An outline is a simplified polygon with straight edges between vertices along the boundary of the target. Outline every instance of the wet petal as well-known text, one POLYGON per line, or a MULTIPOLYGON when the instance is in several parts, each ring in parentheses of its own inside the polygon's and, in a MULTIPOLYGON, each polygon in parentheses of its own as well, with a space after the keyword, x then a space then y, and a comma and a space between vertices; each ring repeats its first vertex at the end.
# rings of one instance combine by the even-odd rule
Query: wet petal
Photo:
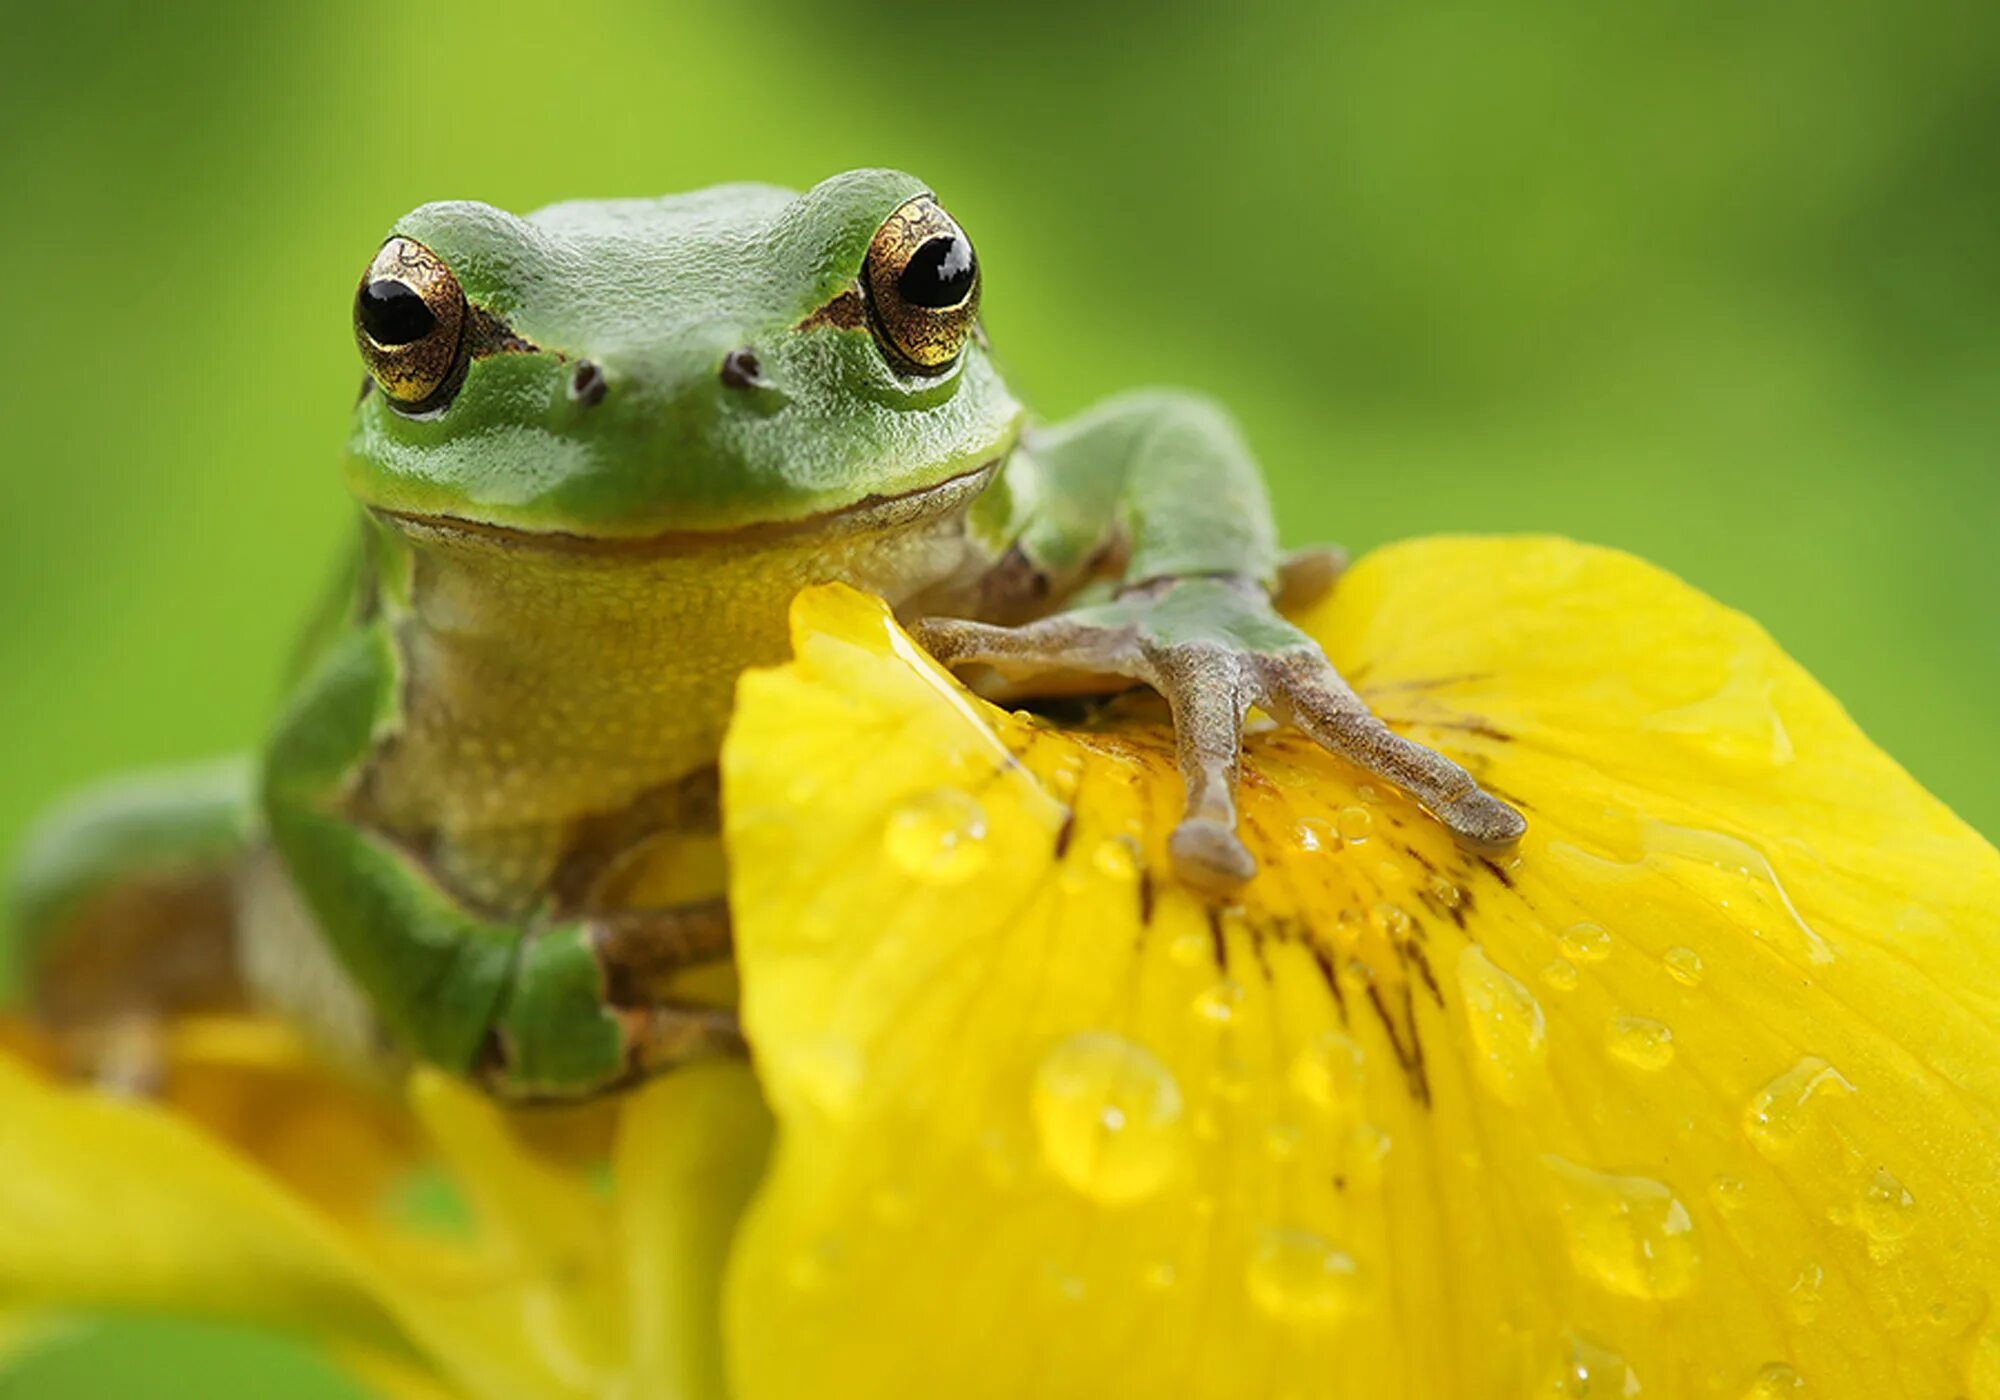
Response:
POLYGON ((724 762, 746 1020, 781 1131, 773 1172, 748 1221, 729 1284, 731 1359, 742 1400, 811 1394, 1269 1395, 1762 1394, 1796 1376, 1819 1395, 2000 1394, 1989 1294, 1999 1281, 2000 857, 1912 782, 1757 627, 1637 560, 1554 541, 1437 540, 1364 561, 1305 622, 1385 719, 1465 764, 1531 819, 1518 859, 1496 864, 1461 854, 1417 809, 1282 731, 1256 737, 1245 768, 1245 833, 1266 868, 1235 905, 1205 903, 1171 881, 1163 845, 1180 803, 1166 729, 1144 706, 1071 733, 975 701, 912 648, 878 604, 842 589, 814 590, 796 605, 794 664, 746 678, 724 762))
MULTIPOLYGON (((426 1228, 383 1212, 371 1137, 385 1104, 355 1114, 324 1070, 316 1071, 277 1029, 189 1021, 171 1029, 166 1097, 128 1100, 52 1080, 18 1054, 0 1053, 0 1298, 11 1308, 193 1312, 307 1333, 384 1394, 552 1400, 618 1395, 704 1400, 720 1394, 719 1280, 735 1220, 761 1169, 769 1123, 748 1067, 715 1064, 675 1074, 595 1111, 506 1110, 472 1088, 433 1071, 416 1074, 399 1132, 407 1168, 427 1136, 444 1179, 474 1216, 465 1230, 426 1228), (343 1168, 360 1172, 374 1189, 366 1211, 353 1190, 334 1185, 343 1168), (587 1165, 608 1130, 612 1173, 587 1165)), ((33 1344, 36 1313, 0 1314, 0 1347, 33 1344)), ((16 1026, 9 1043, 30 1050, 33 1039, 16 1026)))

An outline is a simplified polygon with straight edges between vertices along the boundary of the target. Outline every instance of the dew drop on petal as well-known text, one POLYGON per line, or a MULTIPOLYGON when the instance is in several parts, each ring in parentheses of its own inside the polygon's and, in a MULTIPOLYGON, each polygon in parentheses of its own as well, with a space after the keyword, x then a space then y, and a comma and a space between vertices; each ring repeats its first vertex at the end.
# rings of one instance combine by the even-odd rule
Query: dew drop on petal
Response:
POLYGON ((1197 967, 1211 964, 1213 945, 1211 938, 1204 933, 1189 932, 1176 935, 1168 944, 1168 957, 1182 967, 1197 967))
POLYGON ((1400 939, 1408 934, 1412 923, 1409 913, 1401 906, 1393 902, 1384 901, 1374 905, 1370 912, 1370 921, 1379 932, 1392 939, 1400 939))
POLYGON ((1335 818, 1335 830, 1346 844, 1359 844, 1369 839, 1373 826, 1373 817, 1367 809, 1359 806, 1349 806, 1342 809, 1335 818))
POLYGON ((1724 1214, 1730 1214, 1742 1208, 1745 1203, 1746 1184, 1741 1178, 1729 1175, 1718 1175, 1710 1185, 1710 1193, 1717 1209, 1724 1214))
POLYGON ((1805 1388, 1804 1378, 1796 1369, 1786 1363, 1772 1362, 1761 1367, 1743 1396, 1743 1400, 1782 1400, 1802 1394, 1805 1388))
POLYGON ((1384 1174, 1384 1165, 1392 1144, 1390 1136, 1378 1126, 1364 1122, 1356 1126, 1349 1138, 1345 1175, 1351 1184, 1362 1187, 1370 1187, 1380 1184, 1384 1174))
POLYGON ((1541 979, 1545 985, 1556 991, 1563 992, 1574 990, 1578 984, 1579 976, 1577 968, 1567 960, 1558 958, 1550 963, 1542 970, 1541 979))
POLYGON ((852 1112, 863 1079, 864 1065, 861 1051, 845 1040, 826 1039, 803 1046, 792 1063, 791 1075, 809 1106, 825 1118, 836 1120, 845 1118, 852 1112))
POLYGON ((801 1292, 816 1292, 826 1287, 840 1271, 845 1261, 846 1245, 839 1237, 828 1235, 811 1242, 792 1256, 785 1266, 784 1274, 787 1284, 801 1292))
POLYGON ((1641 1387, 1638 1378, 1619 1353, 1577 1336, 1570 1336, 1564 1340, 1552 1378, 1539 1393, 1569 1400, 1623 1400, 1641 1395, 1641 1387))
POLYGON ((1573 1266, 1585 1277, 1612 1294, 1650 1299, 1678 1297, 1692 1286, 1700 1257, 1688 1211, 1668 1187, 1653 1179, 1596 1172, 1554 1156, 1542 1159, 1557 1179, 1559 1214, 1573 1266))
POLYGON ((1917 1205, 1912 1195, 1895 1176, 1883 1168, 1878 1168, 1871 1176, 1855 1213, 1856 1222, 1875 1244, 1889 1244, 1907 1237, 1915 1226, 1917 1205))
POLYGON ((1468 1029, 1476 1055, 1473 1066, 1483 1085, 1502 1103, 1516 1105, 1523 1101, 1531 1084, 1540 1078, 1545 1069, 1547 1050, 1545 1021, 1541 1007, 1525 986, 1494 964, 1478 945, 1468 945, 1461 954, 1456 968, 1468 1029))
POLYGON ((1656 1019, 1632 1016, 1619 1016, 1612 1019, 1607 1029, 1606 1045, 1611 1054, 1632 1067, 1649 1072, 1663 1070, 1673 1061, 1675 1049, 1671 1028, 1656 1019))
POLYGON ((1193 1010, 1198 1019, 1211 1026, 1222 1027, 1234 1022, 1246 995, 1244 985, 1232 978, 1222 978, 1196 996, 1193 1003, 1193 1010))
POLYGON ((1565 954, 1574 962, 1591 963, 1602 961, 1610 955, 1612 944, 1611 935, 1600 925, 1587 921, 1573 924, 1564 929, 1559 936, 1559 942, 1565 954))
POLYGON ((1356 1266, 1352 1257, 1315 1233, 1301 1229, 1287 1227, 1262 1230, 1246 1272, 1246 1284, 1252 1300, 1271 1317, 1288 1322, 1328 1323, 1339 1319, 1351 1310, 1357 1293, 1356 1266))
POLYGON ((1301 1130, 1294 1124, 1281 1122, 1272 1124, 1265 1132, 1265 1147, 1267 1155, 1275 1162, 1289 1161, 1297 1154, 1302 1138, 1301 1130))
POLYGON ((1667 950, 1662 959, 1670 975, 1683 985, 1691 987, 1698 985, 1702 978, 1704 968, 1702 959, 1694 949, 1684 946, 1676 946, 1667 950))
POLYGON ((1294 837, 1300 849, 1307 852, 1337 851, 1342 843, 1332 823, 1317 817, 1309 817, 1298 822, 1294 830, 1294 837))
POLYGON ((1096 846, 1092 859, 1097 870, 1106 877, 1121 883, 1135 883, 1141 873, 1142 863, 1137 843, 1130 836, 1122 834, 1105 839, 1096 846))
POLYGON ((891 861, 912 878, 935 884, 957 884, 977 873, 986 864, 987 815, 977 800, 960 789, 943 787, 918 795, 897 808, 890 816, 884 835, 885 852, 891 861))
POLYGON ((1804 1127, 1815 1100, 1830 1093, 1853 1093, 1853 1086, 1823 1058, 1808 1055, 1761 1087, 1751 1098, 1742 1117, 1747 1138, 1767 1157, 1782 1157, 1790 1152, 1804 1127))
POLYGON ((1344 1031, 1330 1028, 1300 1050, 1294 1058, 1289 1073, 1289 1082, 1294 1091, 1315 1109, 1328 1114, 1352 1112, 1360 1107, 1362 1088, 1363 1054, 1358 1044, 1344 1031))
POLYGON ((1087 1198, 1114 1205, 1137 1201, 1157 1191, 1175 1167, 1181 1148, 1183 1104, 1180 1087, 1166 1067, 1146 1049, 1110 1032, 1086 1031, 1063 1039, 1046 1054, 1036 1070, 1030 1106, 1044 1160, 1056 1176, 1087 1198))
POLYGON ((1817 1317, 1824 1303, 1824 1269, 1817 1261, 1808 1260, 1800 1269, 1783 1300, 1786 1310, 1795 1322, 1805 1326, 1817 1317))

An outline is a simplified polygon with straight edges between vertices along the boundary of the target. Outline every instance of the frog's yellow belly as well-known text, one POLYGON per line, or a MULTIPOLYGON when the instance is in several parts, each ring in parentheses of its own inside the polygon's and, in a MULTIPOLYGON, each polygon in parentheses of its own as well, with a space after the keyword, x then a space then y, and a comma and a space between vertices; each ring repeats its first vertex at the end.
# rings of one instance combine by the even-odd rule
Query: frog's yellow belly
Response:
MULTIPOLYGON (((899 602, 977 574, 986 557, 966 533, 966 514, 991 468, 916 497, 898 498, 802 524, 716 536, 613 543, 531 537, 430 522, 404 523, 416 556, 410 614, 400 634, 406 666, 403 725, 379 751, 364 788, 367 817, 425 848, 448 883, 479 903, 501 908, 538 904, 577 841, 621 830, 620 813, 655 805, 667 826, 686 819, 663 794, 716 760, 738 677, 746 667, 780 661, 786 653, 789 600, 805 585, 837 579, 899 602)), ((653 867, 673 858, 658 850, 623 876, 628 902, 681 879, 653 867)))

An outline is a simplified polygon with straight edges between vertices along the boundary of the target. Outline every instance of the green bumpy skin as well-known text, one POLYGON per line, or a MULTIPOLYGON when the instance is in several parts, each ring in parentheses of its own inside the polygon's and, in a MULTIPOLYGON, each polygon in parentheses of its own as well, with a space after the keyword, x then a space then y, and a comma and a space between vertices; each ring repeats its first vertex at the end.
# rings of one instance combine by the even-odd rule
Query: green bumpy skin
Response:
MULTIPOLYGON (((1126 395, 1064 426, 1028 428, 975 328, 979 278, 949 307, 903 275, 959 232, 912 176, 864 169, 798 193, 746 184, 661 199, 560 204, 525 217, 466 202, 425 204, 397 223, 357 297, 357 340, 378 386, 356 406, 345 476, 363 511, 362 549, 315 626, 299 685, 262 759, 264 828, 336 969, 405 1051, 521 1098, 585 1096, 728 1040, 725 1005, 683 1018, 666 946, 716 950, 712 927, 674 915, 718 890, 715 866, 689 856, 715 844, 712 769, 738 674, 785 657, 785 610, 799 587, 837 579, 885 596, 945 661, 1124 676, 1158 687, 1173 704, 1191 802, 1174 854, 1187 878, 1226 890, 1256 868, 1234 837, 1233 781, 1242 717, 1257 702, 1408 787, 1463 834, 1507 836, 1460 770, 1388 736, 1271 603, 1284 569, 1259 472, 1227 416, 1202 398, 1162 391, 1126 395), (361 329, 383 267, 421 287, 452 372, 418 395, 396 360, 413 341, 361 329)), ((205 852, 264 839, 191 809, 188 841, 205 852)), ((41 878, 30 920, 59 931, 63 881, 41 878)), ((68 859, 70 885, 111 878, 119 860, 68 859)))

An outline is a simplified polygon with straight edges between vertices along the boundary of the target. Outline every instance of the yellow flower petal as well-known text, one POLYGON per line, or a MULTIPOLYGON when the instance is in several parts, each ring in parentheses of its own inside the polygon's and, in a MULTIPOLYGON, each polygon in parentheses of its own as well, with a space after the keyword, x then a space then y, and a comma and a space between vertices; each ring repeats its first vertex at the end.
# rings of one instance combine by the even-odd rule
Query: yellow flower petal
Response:
POLYGON ((292 1325, 308 1319, 319 1329, 387 1348, 398 1342, 394 1325, 359 1282, 353 1262, 335 1231, 306 1205, 188 1123, 154 1107, 52 1083, 5 1056, 0 1056, 0 1299, 47 1307, 143 1307, 292 1325))
POLYGON ((1436 540, 1388 550, 1361 564, 1305 623, 1394 726, 1462 761, 1531 817, 1519 858, 1497 865, 1463 855, 1412 805, 1283 731, 1252 740, 1244 783, 1245 828, 1266 869, 1233 906, 1204 904, 1168 876, 1163 843, 1180 803, 1166 728, 1144 712, 1068 732, 973 700, 910 645, 876 602, 834 587, 801 596, 792 665, 746 677, 723 763, 744 1011, 781 1139, 731 1269, 728 1323, 738 1396, 1297 1396, 1704 1395, 2000 1395, 1990 1295, 2000 1276, 2000 857, 1900 772, 1756 626, 1634 559, 1555 541, 1436 540))
MULTIPOLYGON (((297 1330, 320 1339, 357 1374, 391 1395, 561 1400, 620 1395, 662 1400, 713 1400, 721 1394, 720 1278, 734 1223, 762 1168, 769 1124, 752 1074, 741 1064, 704 1065, 657 1081, 616 1104, 610 1185, 577 1158, 575 1114, 505 1110, 476 1090, 436 1073, 419 1073, 410 1084, 415 1115, 478 1221, 468 1239, 402 1226, 328 1183, 346 1166, 381 1184, 370 1137, 380 1105, 358 1116, 333 1093, 315 1118, 314 1095, 329 1088, 280 1029, 188 1021, 169 1032, 169 1095, 161 1101, 128 1100, 57 1082, 0 1051, 0 1306, 54 1311, 135 1308, 200 1314, 297 1330), (287 1104, 259 1077, 285 1075, 299 1099, 287 1104), (307 1151, 316 1126, 319 1162, 307 1151)), ((17 1027, 9 1042, 33 1048, 17 1027)))

